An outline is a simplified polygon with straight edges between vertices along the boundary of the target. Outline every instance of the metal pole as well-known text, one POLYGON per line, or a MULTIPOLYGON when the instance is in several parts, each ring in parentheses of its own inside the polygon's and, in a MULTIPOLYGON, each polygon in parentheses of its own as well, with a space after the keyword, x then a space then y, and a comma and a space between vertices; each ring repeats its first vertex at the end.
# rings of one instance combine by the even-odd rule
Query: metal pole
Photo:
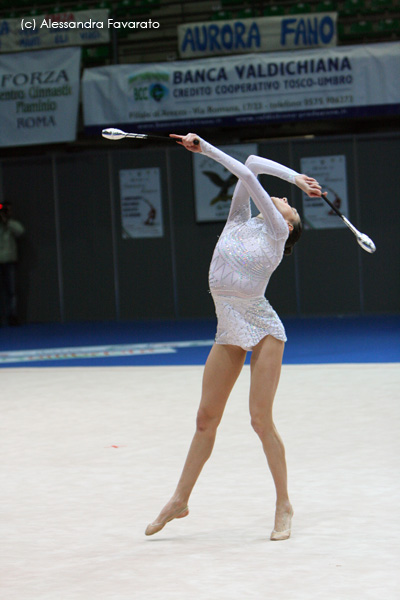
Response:
POLYGON ((173 209, 172 188, 171 183, 172 179, 172 175, 169 150, 166 149, 167 183, 168 202, 169 212, 170 237, 171 243, 171 255, 172 275, 173 289, 174 311, 175 318, 179 318, 179 307, 178 284, 176 258, 176 253, 175 234, 173 218, 173 209))
POLYGON ((111 218, 112 238, 114 284, 115 315, 118 322, 120 319, 120 294, 118 270, 118 261, 117 238, 117 233, 115 213, 116 208, 115 203, 115 198, 113 182, 113 173, 111 152, 107 152, 108 164, 109 190, 111 218))
MULTIPOLYGON (((355 182, 354 186, 355 190, 356 221, 359 226, 360 222, 360 218, 361 214, 359 197, 360 199, 359 188, 359 181, 358 154, 357 141, 355 136, 353 136, 353 149, 354 171, 355 182)), ((359 287, 360 309, 361 314, 363 314, 365 310, 364 285, 363 271, 362 252, 358 251, 358 255, 359 287)))
POLYGON ((65 314, 64 291, 63 277, 62 256, 61 234, 59 205, 58 182, 57 177, 56 158, 54 154, 52 156, 52 172, 53 188, 54 200, 55 222, 56 244, 57 266, 58 283, 60 316, 61 322, 65 322, 65 314))

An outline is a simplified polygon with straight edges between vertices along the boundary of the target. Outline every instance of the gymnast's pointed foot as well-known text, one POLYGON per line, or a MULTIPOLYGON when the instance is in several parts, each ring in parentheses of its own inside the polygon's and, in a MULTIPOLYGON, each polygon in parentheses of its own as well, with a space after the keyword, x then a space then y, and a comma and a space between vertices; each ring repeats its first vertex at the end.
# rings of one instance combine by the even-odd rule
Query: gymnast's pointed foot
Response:
POLYGON ((174 519, 186 517, 189 513, 189 509, 186 503, 184 504, 170 501, 164 508, 161 512, 157 519, 152 523, 148 525, 145 531, 145 535, 149 536, 154 534, 162 530, 166 524, 174 519))
POLYGON ((289 502, 281 505, 277 505, 275 519, 275 525, 270 537, 271 541, 279 541, 288 539, 291 535, 291 523, 294 512, 292 507, 289 502))

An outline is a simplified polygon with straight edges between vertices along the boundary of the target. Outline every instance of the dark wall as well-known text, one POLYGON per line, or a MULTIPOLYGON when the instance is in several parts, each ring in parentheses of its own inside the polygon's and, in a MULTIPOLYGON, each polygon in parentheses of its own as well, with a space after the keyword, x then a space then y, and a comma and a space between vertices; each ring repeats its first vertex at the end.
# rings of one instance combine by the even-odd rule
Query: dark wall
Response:
POLYGON ((113 266, 111 211, 109 199, 108 162, 106 154, 86 153, 79 157, 73 155, 57 157, 55 161, 57 199, 59 219, 59 236, 61 256, 60 275, 62 279, 63 299, 63 315, 65 320, 112 319, 116 318, 113 266))
POLYGON ((359 190, 360 220, 360 230, 368 232, 376 244, 379 251, 371 257, 361 254, 361 269, 362 283, 361 290, 365 312, 395 312, 400 310, 400 255, 399 242, 400 220, 399 195, 400 180, 399 157, 399 138, 392 138, 383 142, 360 139, 356 147, 357 159, 360 169, 360 175, 358 183, 359 190))
POLYGON ((113 152, 111 156, 111 175, 114 217, 115 217, 115 257, 118 285, 119 307, 118 314, 121 319, 150 318, 168 318, 174 315, 174 306, 170 220, 168 208, 168 177, 166 161, 166 150, 124 151, 113 152), (134 239, 122 239, 121 228, 121 216, 119 200, 119 169, 140 168, 144 167, 160 167, 161 174, 162 205, 164 238, 134 239))
MULTIPOLYGON (((359 255, 362 251, 357 244, 354 236, 347 228, 322 230, 314 229, 305 231, 303 243, 299 244, 298 262, 299 266, 300 294, 299 300, 301 313, 308 314, 334 314, 357 313, 361 312, 359 285, 359 255)), ((355 167, 355 162, 353 150, 353 143, 351 139, 339 140, 327 140, 322 143, 315 141, 300 141, 293 145, 293 165, 295 170, 299 170, 301 156, 340 155, 346 155, 348 199, 349 205, 349 220, 357 226, 358 221, 355 167)), ((373 260, 373 256, 368 257, 373 260)))
MULTIPOLYGON (((55 154, 45 157, 2 159, 1 164, 3 198, 13 200, 14 216, 23 222, 27 231, 20 244, 19 282, 21 319, 28 322, 51 321, 135 319, 214 316, 214 310, 207 279, 210 259, 223 223, 196 223, 193 188, 192 155, 179 148, 133 148, 127 144, 125 148, 55 154), (119 169, 160 167, 164 232, 164 238, 122 239, 119 185, 119 169)), ((267 291, 268 297, 280 315, 308 315, 398 312, 400 308, 400 256, 398 244, 400 213, 398 206, 400 135, 383 135, 267 141, 259 143, 259 153, 300 171, 301 157, 346 154, 350 220, 376 242, 377 251, 373 256, 362 251, 348 229, 306 230, 293 255, 284 259, 272 278, 267 291)), ((301 211, 301 194, 298 189, 280 180, 264 176, 260 179, 271 195, 285 196, 301 211)))

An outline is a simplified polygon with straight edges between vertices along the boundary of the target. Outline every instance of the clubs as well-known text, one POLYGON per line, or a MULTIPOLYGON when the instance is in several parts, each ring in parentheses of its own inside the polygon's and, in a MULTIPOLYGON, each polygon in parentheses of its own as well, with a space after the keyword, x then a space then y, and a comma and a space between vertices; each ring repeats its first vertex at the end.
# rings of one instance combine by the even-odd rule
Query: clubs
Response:
POLYGON ((360 246, 366 251, 370 253, 374 253, 376 251, 376 247, 373 241, 365 234, 360 233, 357 237, 357 241, 360 246))
POLYGON ((128 133, 116 128, 102 129, 102 137, 112 140, 119 140, 127 137, 139 139, 147 139, 148 137, 146 134, 128 133))
POLYGON ((370 253, 374 253, 376 251, 376 247, 373 241, 365 234, 360 232, 330 201, 326 196, 327 195, 322 195, 321 197, 345 223, 355 236, 360 247, 364 250, 370 253))
MULTIPOLYGON (((102 130, 102 137, 107 139, 116 141, 121 139, 128 138, 140 140, 159 141, 168 142, 176 144, 176 139, 172 137, 141 133, 128 133, 120 129, 116 128, 108 128, 102 130)), ((200 140, 196 139, 192 142, 196 145, 200 145, 200 140)))

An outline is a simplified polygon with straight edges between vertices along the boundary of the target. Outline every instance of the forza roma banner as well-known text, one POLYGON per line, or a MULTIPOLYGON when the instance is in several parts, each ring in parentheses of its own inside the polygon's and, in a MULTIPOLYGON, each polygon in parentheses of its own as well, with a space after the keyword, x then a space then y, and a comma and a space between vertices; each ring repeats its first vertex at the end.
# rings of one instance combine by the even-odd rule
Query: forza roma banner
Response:
POLYGON ((360 46, 339 47, 327 49, 302 50, 295 53, 268 53, 154 64, 117 65, 84 70, 82 85, 85 127, 96 132, 102 127, 117 126, 141 132, 156 130, 190 129, 203 126, 230 126, 267 125, 271 122, 285 122, 354 117, 400 113, 400 42, 360 46))
POLYGON ((261 52, 335 46, 337 42, 336 24, 337 18, 337 13, 315 13, 304 15, 250 18, 200 23, 191 23, 178 26, 178 39, 179 57, 184 58, 196 58, 226 54, 234 54, 254 52, 261 52))
POLYGON ((80 48, 71 47, 62 49, 0 55, 0 147, 73 141, 76 136, 80 80, 80 48))

